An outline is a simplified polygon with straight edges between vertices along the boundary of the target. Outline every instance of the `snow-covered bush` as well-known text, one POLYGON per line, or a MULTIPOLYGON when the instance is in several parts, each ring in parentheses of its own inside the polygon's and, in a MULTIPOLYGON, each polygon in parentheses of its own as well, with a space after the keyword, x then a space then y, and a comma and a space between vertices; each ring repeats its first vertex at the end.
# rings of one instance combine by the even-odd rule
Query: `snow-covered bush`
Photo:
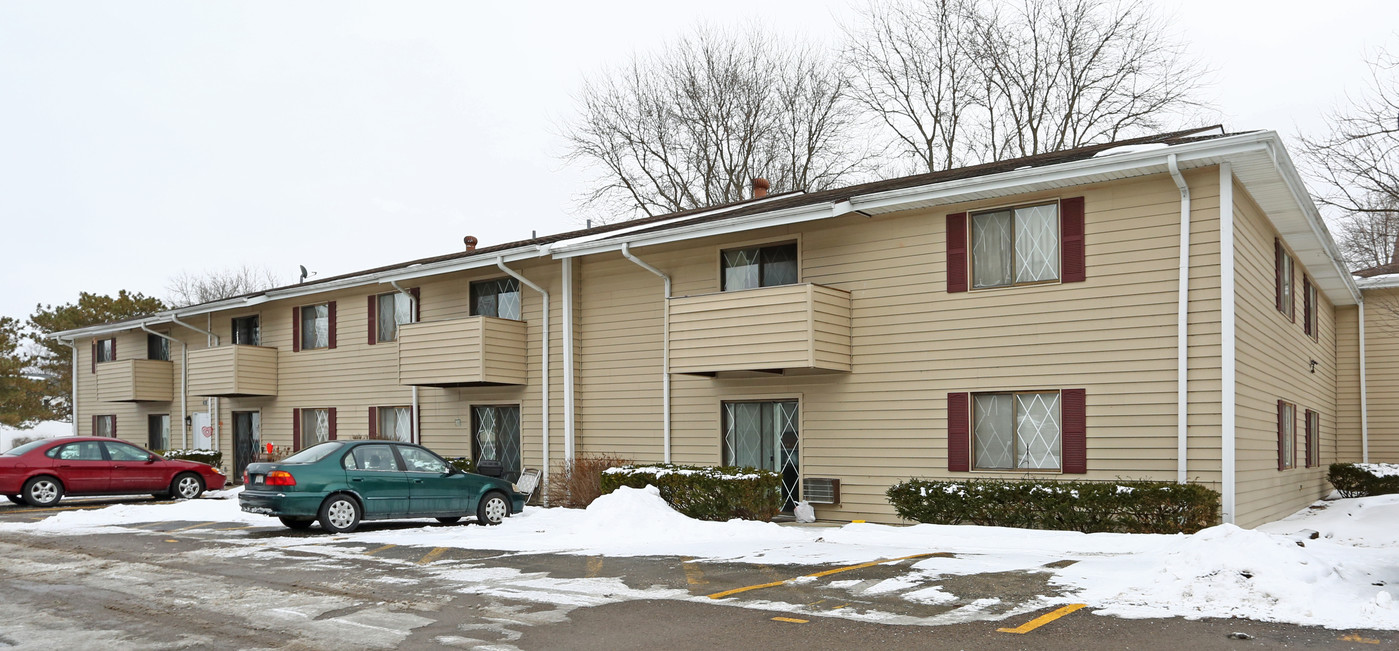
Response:
POLYGON ((1334 463, 1329 466, 1328 480, 1343 497, 1349 498, 1399 493, 1399 464, 1334 463))
POLYGON ((922 523, 959 524, 1100 532, 1146 533, 1191 533, 1216 524, 1219 517, 1219 493, 1201 485, 1137 480, 1112 482, 975 479, 948 481, 911 479, 888 488, 886 495, 900 517, 922 523))
POLYGON ((223 456, 221 451, 197 449, 171 449, 173 450, 155 451, 161 456, 167 459, 176 459, 192 461, 209 465, 217 468, 221 467, 223 456))
POLYGON ((444 457, 444 460, 457 469, 463 472, 474 473, 476 469, 476 464, 474 460, 468 457, 459 457, 444 457))
POLYGON ((768 521, 780 512, 783 503, 780 475, 772 471, 752 468, 664 465, 622 466, 604 470, 601 479, 602 494, 607 494, 622 486, 637 488, 653 485, 659 490, 661 497, 677 511, 689 517, 702 520, 725 521, 735 518, 768 521))

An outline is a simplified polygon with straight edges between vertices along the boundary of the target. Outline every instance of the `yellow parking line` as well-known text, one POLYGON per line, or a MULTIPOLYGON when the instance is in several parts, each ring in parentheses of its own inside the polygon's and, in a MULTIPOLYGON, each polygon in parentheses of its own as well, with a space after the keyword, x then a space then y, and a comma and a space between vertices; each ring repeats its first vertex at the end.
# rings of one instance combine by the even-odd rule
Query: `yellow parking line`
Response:
POLYGON ((1366 638, 1357 634, 1348 634, 1338 638, 1342 641, 1355 642, 1365 644, 1377 645, 1381 643, 1382 640, 1366 638))
POLYGON ((386 544, 382 546, 365 552, 365 555, 373 555, 379 552, 387 550, 398 546, 394 544, 386 544))
POLYGON ((161 532, 168 533, 182 531, 198 528, 206 527, 213 524, 218 524, 220 521, 210 521, 184 527, 163 531, 161 532))
POLYGON ((1024 634, 1087 606, 1084 604, 1072 604, 1055 610, 1040 616, 1018 627, 1012 628, 997 628, 998 632, 1018 634, 1024 634))
POLYGON ((693 586, 700 585, 707 585, 709 582, 704 576, 702 568, 698 565, 688 561, 682 563, 682 567, 685 573, 688 584, 693 586))
POLYGON ((590 578, 598 576, 603 566, 603 559, 598 556, 592 556, 587 559, 587 566, 586 577, 590 578))
POLYGON ((218 531, 229 531, 244 530, 261 527, 266 525, 246 525, 248 526, 234 527, 228 528, 218 529, 218 531))
POLYGON ((809 622, 809 620, 792 618, 784 617, 773 617, 771 621, 775 621, 791 623, 800 623, 804 624, 809 622))
POLYGON ((934 553, 924 553, 895 558, 886 559, 832 569, 783 580, 733 589, 708 595, 712 599, 718 599, 742 592, 772 587, 780 586, 798 578, 817 578, 847 571, 855 570, 898 561, 930 556, 934 553))
POLYGON ((441 547, 437 547, 432 550, 422 557, 416 564, 424 565, 434 561, 445 552, 449 548, 441 547))

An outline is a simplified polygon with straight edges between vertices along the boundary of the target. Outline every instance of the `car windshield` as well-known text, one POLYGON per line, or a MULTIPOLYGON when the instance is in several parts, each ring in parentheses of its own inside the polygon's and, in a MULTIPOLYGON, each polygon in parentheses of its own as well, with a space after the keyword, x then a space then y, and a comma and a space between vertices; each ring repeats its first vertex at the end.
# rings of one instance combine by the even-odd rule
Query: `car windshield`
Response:
POLYGON ((33 441, 16 447, 4 452, 0 456, 20 456, 40 446, 50 442, 48 439, 42 439, 37 441, 33 441))
POLYGON ((343 447, 344 443, 337 441, 328 441, 316 445, 299 452, 282 460, 281 463, 312 463, 323 459, 343 447))

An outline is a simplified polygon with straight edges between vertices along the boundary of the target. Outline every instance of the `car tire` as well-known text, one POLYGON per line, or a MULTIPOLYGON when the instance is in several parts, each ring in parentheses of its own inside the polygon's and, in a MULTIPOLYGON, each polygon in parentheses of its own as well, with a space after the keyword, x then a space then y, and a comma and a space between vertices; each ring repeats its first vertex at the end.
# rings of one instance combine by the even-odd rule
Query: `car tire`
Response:
POLYGON ((205 491, 205 486, 203 481, 196 473, 181 473, 175 477, 171 484, 170 497, 177 500, 196 499, 205 491))
POLYGON ((458 522, 462 519, 461 516, 455 516, 453 517, 437 517, 436 520, 441 523, 446 524, 454 524, 458 522))
POLYGON ((485 495, 478 504, 477 513, 477 520, 479 524, 492 526, 501 524, 505 518, 509 516, 511 508, 509 500, 504 494, 497 492, 490 492, 485 495))
POLYGON ((278 518, 283 525, 291 529, 298 530, 304 530, 309 528, 316 522, 315 518, 296 518, 283 516, 278 518))
POLYGON ((318 519, 323 529, 332 533, 345 533, 352 532, 358 525, 362 516, 361 509, 357 501, 344 493, 331 496, 324 501, 319 511, 318 519))
POLYGON ((11 502, 18 505, 23 505, 27 503, 18 495, 6 495, 6 498, 11 502))
POLYGON ((25 483, 22 490, 22 496, 25 502, 34 507, 48 507, 56 505, 63 498, 64 490, 62 484, 58 479, 50 476, 40 476, 32 478, 25 483))

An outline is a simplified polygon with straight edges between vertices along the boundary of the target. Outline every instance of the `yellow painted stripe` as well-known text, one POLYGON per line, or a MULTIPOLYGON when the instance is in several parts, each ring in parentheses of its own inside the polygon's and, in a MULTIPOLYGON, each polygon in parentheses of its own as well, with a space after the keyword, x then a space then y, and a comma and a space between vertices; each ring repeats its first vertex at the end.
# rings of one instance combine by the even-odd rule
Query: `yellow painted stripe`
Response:
POLYGON ((248 525, 244 526, 218 529, 220 531, 231 531, 244 530, 262 527, 266 525, 248 525))
MULTIPOLYGON (((924 553, 895 558, 886 559, 832 569, 805 575, 795 578, 817 578, 848 571, 870 567, 887 563, 930 556, 934 553, 924 553)), ((786 579, 779 581, 737 588, 708 595, 710 599, 718 599, 743 592, 779 586, 796 579, 786 579)))
POLYGON ((445 552, 449 548, 441 547, 437 547, 432 550, 422 557, 416 564, 423 565, 433 562, 445 552))
POLYGON ((163 531, 166 533, 182 531, 198 528, 202 528, 211 525, 220 523, 217 521, 210 521, 184 527, 163 531))
POLYGON ((596 556, 592 556, 587 559, 586 577, 590 578, 598 576, 603 566, 603 561, 602 557, 596 556))
POLYGON ((387 550, 398 546, 394 544, 387 544, 380 547, 365 552, 366 555, 373 555, 379 552, 387 550))
POLYGON ((998 632, 1018 634, 1024 634, 1087 606, 1084 604, 1072 604, 1052 611, 1014 628, 997 628, 998 632))
POLYGON ((1377 645, 1381 643, 1382 640, 1366 638, 1356 634, 1348 634, 1339 638, 1342 641, 1355 642, 1365 644, 1377 645))
POLYGON ((773 621, 792 623, 808 623, 810 620, 792 618, 784 617, 773 617, 772 620, 773 621))
POLYGON ((708 580, 704 576, 702 568, 693 563, 687 562, 682 563, 688 585, 704 585, 708 584, 708 580))

